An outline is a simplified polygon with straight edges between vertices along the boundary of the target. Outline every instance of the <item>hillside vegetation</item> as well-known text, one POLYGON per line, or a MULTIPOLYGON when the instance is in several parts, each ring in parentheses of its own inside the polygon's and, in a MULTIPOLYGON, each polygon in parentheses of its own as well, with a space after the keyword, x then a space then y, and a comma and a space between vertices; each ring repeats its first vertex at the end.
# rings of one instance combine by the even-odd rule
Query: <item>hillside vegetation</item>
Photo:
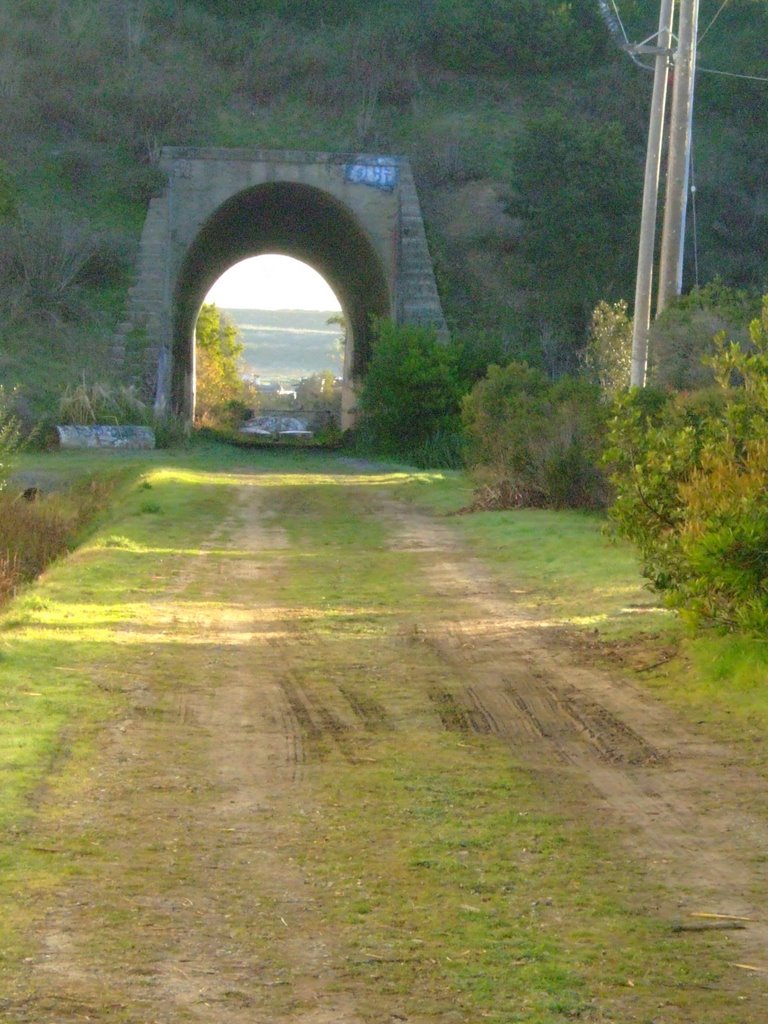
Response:
MULTIPOLYGON (((109 338, 121 315, 147 201, 164 186, 156 161, 163 144, 184 144, 404 152, 414 162, 445 307, 454 330, 468 337, 491 332, 511 355, 522 356, 555 374, 571 367, 596 301, 631 297, 650 77, 620 52, 595 0, 560 3, 531 0, 394 0, 383 7, 366 0, 174 2, 170 0, 32 0, 0 10, 0 214, 0 378, 21 386, 25 404, 37 413, 48 408, 65 383, 110 375, 109 338)), ((765 83, 701 74, 697 99, 698 275, 752 288, 762 286, 768 229, 760 146, 768 118, 765 83)), ((763 74, 761 43, 768 25, 765 0, 732 0, 705 34, 700 55, 703 67, 763 74)), ((621 0, 620 10, 631 38, 647 37, 654 29, 658 6, 650 0, 621 0)), ((702 27, 708 26, 721 4, 703 0, 702 27)))

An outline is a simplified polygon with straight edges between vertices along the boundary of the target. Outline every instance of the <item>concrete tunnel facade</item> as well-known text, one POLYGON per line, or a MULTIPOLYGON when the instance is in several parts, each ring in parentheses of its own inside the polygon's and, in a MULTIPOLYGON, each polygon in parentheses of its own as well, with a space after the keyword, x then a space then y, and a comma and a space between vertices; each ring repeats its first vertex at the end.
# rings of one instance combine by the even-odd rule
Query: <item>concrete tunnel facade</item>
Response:
POLYGON ((137 282, 131 291, 128 316, 116 340, 116 355, 123 358, 137 334, 144 339, 144 389, 153 390, 157 412, 170 411, 190 420, 194 414, 195 382, 194 325, 208 290, 227 269, 246 258, 271 253, 295 257, 319 272, 335 292, 349 324, 344 373, 342 426, 354 426, 355 385, 362 379, 371 351, 373 318, 390 316, 395 322, 432 324, 442 336, 447 334, 436 286, 413 177, 406 158, 350 154, 294 154, 257 151, 165 149, 161 160, 169 182, 164 194, 151 202, 142 237, 137 282))
MULTIPOLYGON (((391 287, 385 268, 367 236, 349 210, 334 197, 313 186, 286 182, 273 182, 251 188, 227 201, 206 223, 190 247, 181 266, 174 299, 173 352, 171 382, 171 402, 175 409, 192 407, 194 400, 194 329, 199 310, 207 292, 224 271, 242 259, 267 253, 291 256, 307 264, 320 273, 336 293, 348 323, 347 351, 345 361, 345 383, 362 378, 370 351, 372 318, 392 315, 391 287)), ((345 418, 349 418, 354 400, 352 387, 345 396, 345 418)))

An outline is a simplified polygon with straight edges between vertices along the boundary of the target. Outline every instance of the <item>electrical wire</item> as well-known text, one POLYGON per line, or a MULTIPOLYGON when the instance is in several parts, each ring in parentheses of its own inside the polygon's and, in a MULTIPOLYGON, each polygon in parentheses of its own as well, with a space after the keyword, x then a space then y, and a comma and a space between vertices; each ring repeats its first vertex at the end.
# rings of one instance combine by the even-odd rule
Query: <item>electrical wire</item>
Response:
POLYGON ((737 73, 708 68, 697 65, 697 70, 706 73, 739 79, 760 82, 768 82, 768 77, 737 73))
MULTIPOLYGON (((637 55, 628 51, 629 39, 619 12, 616 0, 597 0, 601 15, 618 47, 628 53, 635 64, 645 71, 654 72, 654 67, 641 61, 637 55)), ((768 77, 731 72, 703 67, 697 64, 697 70, 705 73, 745 80, 760 82, 768 82, 768 77)), ((698 46, 716 22, 728 4, 731 0, 723 0, 718 10, 703 32, 698 35, 698 46)))
POLYGON ((607 0, 597 0, 601 15, 617 47, 625 53, 629 55, 631 59, 637 66, 646 71, 653 72, 654 68, 642 62, 630 49, 630 43, 615 0, 607 0))
MULTIPOLYGON (((629 44, 629 39, 624 26, 615 0, 611 0, 612 8, 624 39, 625 43, 629 44)), ((724 1, 728 3, 728 0, 724 1)))
POLYGON ((704 31, 699 35, 698 42, 700 45, 704 38, 718 19, 730 0, 723 0, 722 4, 704 31))

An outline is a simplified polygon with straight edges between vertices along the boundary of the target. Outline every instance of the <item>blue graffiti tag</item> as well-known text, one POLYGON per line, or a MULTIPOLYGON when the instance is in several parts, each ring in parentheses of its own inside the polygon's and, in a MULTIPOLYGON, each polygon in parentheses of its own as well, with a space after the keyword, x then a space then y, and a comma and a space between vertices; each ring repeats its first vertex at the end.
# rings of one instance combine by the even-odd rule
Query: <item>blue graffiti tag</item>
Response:
POLYGON ((345 165, 345 181, 357 184, 363 184, 383 190, 392 191, 399 184, 399 167, 389 159, 380 158, 374 161, 362 161, 345 165))

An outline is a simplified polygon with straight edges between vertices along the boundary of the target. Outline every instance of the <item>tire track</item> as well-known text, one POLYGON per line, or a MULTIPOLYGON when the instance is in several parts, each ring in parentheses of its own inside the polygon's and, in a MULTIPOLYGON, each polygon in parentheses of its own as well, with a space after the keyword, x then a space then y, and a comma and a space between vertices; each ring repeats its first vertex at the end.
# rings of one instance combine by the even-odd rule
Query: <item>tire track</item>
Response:
POLYGON ((702 905, 751 918, 749 929, 737 936, 744 956, 753 956, 758 963, 768 960, 768 873, 764 851, 768 848, 768 825, 751 810, 765 783, 746 769, 738 754, 696 733, 659 702, 638 690, 623 676, 575 662, 561 629, 556 630, 516 604, 514 590, 494 580, 443 522, 386 498, 378 506, 393 535, 392 548, 400 549, 401 536, 411 550, 423 551, 422 575, 443 607, 442 621, 414 622, 403 628, 403 642, 428 645, 451 685, 430 688, 428 695, 443 728, 460 734, 495 735, 508 745, 513 757, 557 786, 558 798, 578 799, 579 812, 619 826, 628 849, 660 873, 661 880, 677 898, 677 905, 701 909, 702 905), (565 789, 556 785, 565 772, 570 781, 565 789))

